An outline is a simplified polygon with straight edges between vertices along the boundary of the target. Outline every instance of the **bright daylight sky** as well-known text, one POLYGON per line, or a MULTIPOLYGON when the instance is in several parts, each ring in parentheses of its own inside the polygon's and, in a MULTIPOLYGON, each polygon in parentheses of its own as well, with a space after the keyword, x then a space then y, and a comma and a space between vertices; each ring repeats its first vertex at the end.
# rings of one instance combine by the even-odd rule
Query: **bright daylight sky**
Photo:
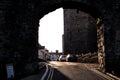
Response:
POLYGON ((63 23, 64 25, 63 20, 63 10, 64 9, 60 8, 56 10, 52 12, 51 12, 43 17, 44 18, 40 19, 40 23, 38 24, 40 24, 39 31, 39 43, 51 52, 51 51, 54 52, 57 50, 59 50, 59 52, 62 52, 62 42, 63 28, 63 23))

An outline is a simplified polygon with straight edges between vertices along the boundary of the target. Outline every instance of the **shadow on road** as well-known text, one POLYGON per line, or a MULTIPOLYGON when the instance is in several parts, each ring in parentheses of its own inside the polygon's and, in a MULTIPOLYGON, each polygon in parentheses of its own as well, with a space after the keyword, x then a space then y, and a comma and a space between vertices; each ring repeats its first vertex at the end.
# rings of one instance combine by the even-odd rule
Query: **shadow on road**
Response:
POLYGON ((54 72, 53 79, 51 80, 72 80, 69 78, 61 72, 54 68, 54 72))

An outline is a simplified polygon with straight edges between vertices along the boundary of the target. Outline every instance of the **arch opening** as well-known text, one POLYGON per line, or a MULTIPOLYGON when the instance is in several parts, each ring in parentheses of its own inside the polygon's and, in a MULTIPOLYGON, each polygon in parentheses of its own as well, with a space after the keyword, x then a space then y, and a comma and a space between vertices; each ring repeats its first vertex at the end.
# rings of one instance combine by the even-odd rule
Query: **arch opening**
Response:
MULTIPOLYGON (((86 12, 80 11, 80 10, 76 9, 73 8, 71 9, 71 8, 67 8, 63 10, 66 10, 66 11, 69 10, 70 11, 71 10, 72 12, 76 12, 74 13, 76 15, 77 14, 78 15, 79 13, 81 13, 81 16, 83 14, 87 15, 87 20, 91 19, 90 24, 94 24, 94 30, 93 31, 94 33, 91 34, 94 35, 94 37, 96 36, 96 38, 94 38, 96 40, 92 42, 92 44, 96 44, 94 45, 95 47, 93 47, 91 49, 86 51, 85 47, 82 52, 79 52, 79 50, 80 48, 76 48, 72 51, 69 49, 69 52, 67 52, 65 51, 65 54, 67 54, 71 52, 71 53, 74 53, 74 54, 86 54, 86 53, 90 53, 91 56, 91 53, 94 53, 95 52, 97 56, 97 50, 98 48, 97 48, 97 32, 96 31, 98 30, 96 29, 97 27, 96 27, 96 20, 95 20, 95 17, 91 16, 91 14, 90 14, 89 13, 87 14, 86 12), (93 50, 93 51, 90 51, 90 50, 93 50), (95 50, 94 48, 96 48, 95 50), (73 10, 73 11, 72 10, 73 10), (89 14, 89 15, 88 14, 89 14)), ((91 32, 93 27, 91 25, 87 31, 91 32), (91 29, 90 28, 91 27, 91 29)), ((88 37, 89 35, 88 35, 90 33, 86 32, 87 34, 86 34, 87 36, 84 36, 84 37, 88 37)), ((77 30, 77 32, 79 34, 79 32, 81 32, 81 30, 80 29, 77 30)), ((82 32, 80 35, 84 34, 85 32, 83 30, 82 32)), ((71 32, 74 35, 76 34, 76 31, 75 32, 71 32)), ((85 43, 87 47, 87 45, 91 43, 86 43, 87 41, 85 43)), ((73 44, 70 46, 72 48, 71 46, 74 45, 73 47, 75 47, 75 44, 73 44)), ((64 15, 64 18, 65 18, 66 14, 64 13, 65 15, 64 15)), ((66 24, 64 20, 64 26, 66 24)), ((73 41, 70 44, 75 42, 73 41)), ((78 21, 81 21, 78 19, 78 21)), ((88 28, 88 26, 85 27, 88 28)), ((65 30, 65 27, 64 27, 64 30, 65 30)), ((84 41, 85 38, 82 41, 84 41)), ((83 18, 85 18, 85 16, 83 18)), ((80 25, 79 23, 78 25, 80 25)), ((69 36, 68 34, 67 36, 69 36)), ((69 13, 69 12, 66 12, 69 13)), ((76 21, 76 20, 73 20, 76 21)), ((75 40, 75 39, 72 39, 75 40)), ((78 44, 81 45, 81 44, 78 44)), ((69 20, 68 21, 69 22, 69 20)), ((86 21, 86 22, 88 22, 86 21)), ((76 24, 74 23, 74 24, 76 24)), ((85 28, 84 29, 85 30, 85 28)), ((91 47, 89 46, 89 47, 91 47)), ((68 14, 69 15, 69 14, 68 14)), ((71 14, 70 14, 71 15, 71 14)), ((79 15, 80 16, 80 15, 79 15)), ((70 16, 69 16, 70 17, 70 16)), ((72 16, 71 16, 72 17, 72 16)), ((75 17, 76 18, 76 17, 75 17)), ((64 19, 65 20, 65 19, 64 19)), ((81 19, 82 20, 82 19, 81 19)), ((67 23, 68 24, 68 23, 67 23)), ((83 23, 84 24, 84 23, 83 23)), ((77 28, 76 28, 77 29, 77 28)), ((64 33, 65 34, 65 33, 64 33)), ((88 38, 87 38, 88 39, 88 38)))

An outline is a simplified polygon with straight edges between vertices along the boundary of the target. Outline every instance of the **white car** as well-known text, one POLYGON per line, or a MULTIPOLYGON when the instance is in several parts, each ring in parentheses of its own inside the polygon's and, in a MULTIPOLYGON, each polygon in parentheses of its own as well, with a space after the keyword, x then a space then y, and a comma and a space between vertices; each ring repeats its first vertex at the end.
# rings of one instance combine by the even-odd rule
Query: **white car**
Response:
POLYGON ((66 55, 60 55, 59 60, 60 61, 66 61, 66 55))

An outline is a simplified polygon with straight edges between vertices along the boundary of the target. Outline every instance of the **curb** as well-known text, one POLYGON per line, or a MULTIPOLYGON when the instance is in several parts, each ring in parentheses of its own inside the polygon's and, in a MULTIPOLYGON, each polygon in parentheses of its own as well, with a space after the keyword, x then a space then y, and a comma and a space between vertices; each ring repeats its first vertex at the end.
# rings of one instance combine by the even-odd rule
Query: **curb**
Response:
POLYGON ((107 79, 108 80, 120 80, 120 78, 118 78, 118 77, 113 75, 109 73, 104 73, 98 69, 94 68, 92 68, 90 69, 85 63, 85 67, 94 72, 97 74, 99 74, 97 75, 107 79))
POLYGON ((100 71, 99 69, 95 69, 100 72, 101 72, 101 73, 106 75, 114 79, 115 80, 120 80, 120 78, 110 73, 100 71))
POLYGON ((113 78, 108 75, 107 75, 104 73, 96 69, 91 69, 91 70, 100 76, 107 79, 108 80, 117 80, 113 78))
POLYGON ((120 80, 120 78, 116 76, 109 73, 106 73, 107 75, 115 79, 116 80, 120 80))
POLYGON ((97 69, 93 69, 91 70, 97 73, 100 73, 100 75, 108 79, 109 80, 120 80, 120 78, 112 74, 103 72, 97 69))

